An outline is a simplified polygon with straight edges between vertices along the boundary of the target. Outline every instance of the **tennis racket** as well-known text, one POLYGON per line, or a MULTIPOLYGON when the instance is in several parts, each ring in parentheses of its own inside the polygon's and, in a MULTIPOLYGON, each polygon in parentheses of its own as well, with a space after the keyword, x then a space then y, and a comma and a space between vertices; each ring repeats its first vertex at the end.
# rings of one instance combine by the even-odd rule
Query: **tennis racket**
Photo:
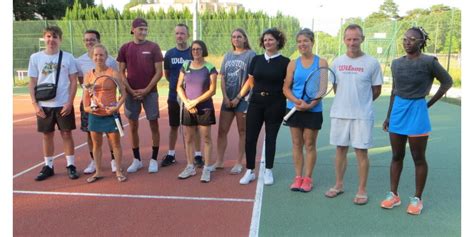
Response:
MULTIPOLYGON (((95 78, 93 83, 84 85, 84 89, 88 90, 90 98, 90 106, 92 111, 107 110, 111 107, 117 107, 117 98, 112 98, 104 96, 99 96, 99 94, 105 92, 103 91, 108 91, 113 90, 115 95, 117 95, 117 89, 120 94, 120 86, 116 78, 107 75, 103 75, 95 78)), ((113 113, 113 114, 116 125, 120 135, 122 137, 124 136, 124 132, 119 118, 119 114, 117 112, 113 113)))
MULTIPOLYGON (((305 80, 302 94, 300 98, 308 103, 316 100, 320 100, 332 92, 333 88, 336 83, 336 79, 335 74, 330 68, 326 67, 320 67, 311 72, 305 80)), ((294 106, 283 119, 285 123, 297 110, 296 106, 294 106)))

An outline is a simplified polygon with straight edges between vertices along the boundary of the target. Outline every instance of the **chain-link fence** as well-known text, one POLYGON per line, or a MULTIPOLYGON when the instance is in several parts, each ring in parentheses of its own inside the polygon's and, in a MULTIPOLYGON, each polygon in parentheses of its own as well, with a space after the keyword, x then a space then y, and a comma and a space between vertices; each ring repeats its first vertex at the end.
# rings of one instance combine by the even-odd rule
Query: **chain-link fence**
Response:
MULTIPOLYGON (((25 70, 28 66, 28 61, 31 54, 45 48, 42 39, 42 30, 47 24, 60 26, 63 31, 62 49, 71 53, 76 57, 86 52, 82 39, 84 31, 88 29, 98 30, 101 34, 101 41, 108 49, 111 56, 116 56, 121 45, 133 39, 130 34, 131 20, 91 20, 87 21, 15 21, 13 27, 13 74, 16 75, 18 70, 25 70)), ((231 49, 230 36, 232 30, 238 27, 245 29, 249 37, 252 48, 259 53, 264 52, 259 46, 259 35, 266 29, 270 27, 278 27, 287 35, 287 42, 282 54, 294 58, 298 56, 295 37, 300 27, 299 22, 280 21, 273 19, 259 19, 257 20, 203 20, 198 23, 198 37, 207 43, 209 51, 209 60, 219 68, 224 54, 231 49)), ((390 61, 404 54, 401 42, 404 32, 412 26, 420 25, 415 21, 392 21, 368 26, 362 25, 366 38, 362 46, 364 52, 375 57, 380 61, 385 76, 390 78, 390 61)), ((460 21, 438 20, 422 26, 430 33, 431 39, 428 43, 425 53, 437 55, 444 67, 450 66, 450 73, 460 82, 460 59, 461 55, 460 40, 460 21)), ((345 49, 342 38, 342 28, 351 22, 341 20, 338 35, 332 35, 322 32, 316 31, 316 42, 314 46, 314 52, 331 62, 335 57, 344 53, 345 49)), ((147 39, 158 43, 163 51, 175 47, 175 42, 173 30, 176 24, 184 22, 182 20, 149 20, 149 34, 147 39)), ((184 21, 190 28, 192 33, 192 20, 184 21)))

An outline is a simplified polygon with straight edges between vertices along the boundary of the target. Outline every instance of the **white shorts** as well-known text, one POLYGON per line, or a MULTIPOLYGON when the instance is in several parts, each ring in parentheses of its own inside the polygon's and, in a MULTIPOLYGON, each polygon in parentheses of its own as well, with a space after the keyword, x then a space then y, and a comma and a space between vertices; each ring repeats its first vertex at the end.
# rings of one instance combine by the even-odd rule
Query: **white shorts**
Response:
POLYGON ((374 124, 373 120, 344 119, 335 118, 331 118, 330 141, 330 145, 343 146, 351 146, 358 149, 367 149, 372 147, 372 131, 374 124))

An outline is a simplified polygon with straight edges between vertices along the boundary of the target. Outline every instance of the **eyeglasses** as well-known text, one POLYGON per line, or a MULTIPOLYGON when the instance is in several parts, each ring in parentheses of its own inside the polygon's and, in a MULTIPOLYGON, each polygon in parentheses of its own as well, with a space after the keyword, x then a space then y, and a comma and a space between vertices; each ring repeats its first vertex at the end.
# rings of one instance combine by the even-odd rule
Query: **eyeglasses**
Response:
POLYGON ((98 40, 96 39, 85 39, 82 41, 87 42, 95 42, 98 40))
POLYGON ((403 42, 409 42, 414 43, 419 40, 423 40, 421 39, 419 39, 415 37, 408 37, 406 35, 403 39, 403 42))
POLYGON ((193 48, 190 50, 195 51, 202 51, 202 48, 193 48))

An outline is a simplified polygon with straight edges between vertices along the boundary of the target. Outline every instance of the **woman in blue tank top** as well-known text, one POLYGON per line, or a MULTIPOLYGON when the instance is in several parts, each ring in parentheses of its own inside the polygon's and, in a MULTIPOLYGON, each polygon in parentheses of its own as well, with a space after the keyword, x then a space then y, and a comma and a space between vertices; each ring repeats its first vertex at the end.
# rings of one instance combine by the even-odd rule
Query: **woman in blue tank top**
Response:
POLYGON ((296 176, 293 183, 289 188, 293 191, 298 191, 307 192, 311 191, 313 186, 312 175, 314 167, 316 163, 317 156, 316 143, 318 132, 321 128, 323 120, 322 113, 322 103, 318 100, 308 103, 300 98, 303 93, 303 89, 305 80, 310 73, 320 67, 328 67, 327 61, 312 53, 312 49, 314 44, 314 33, 310 30, 305 28, 298 32, 296 38, 298 49, 301 55, 300 57, 290 62, 288 66, 285 81, 283 87, 283 91, 287 99, 287 112, 296 106, 297 110, 286 123, 290 128, 293 146, 293 157, 296 176), (306 152, 306 160, 304 160, 303 153, 303 146, 306 152), (302 164, 306 164, 304 168, 302 164))

